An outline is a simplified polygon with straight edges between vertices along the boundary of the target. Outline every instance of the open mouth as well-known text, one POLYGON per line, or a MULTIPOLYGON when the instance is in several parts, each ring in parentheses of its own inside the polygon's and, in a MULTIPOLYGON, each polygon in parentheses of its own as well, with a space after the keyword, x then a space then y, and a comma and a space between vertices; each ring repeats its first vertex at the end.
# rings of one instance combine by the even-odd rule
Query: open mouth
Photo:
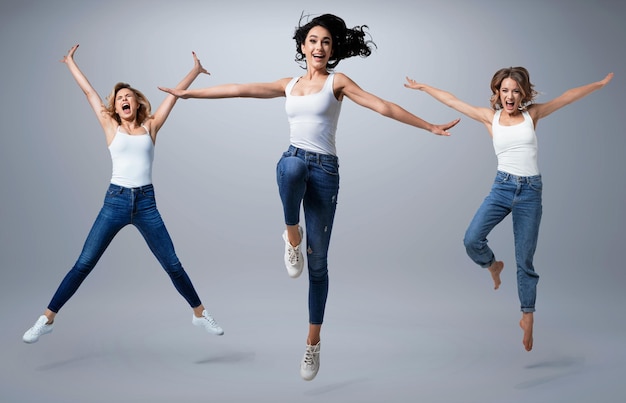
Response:
POLYGON ((122 105, 122 109, 125 113, 126 112, 130 111, 130 105, 127 103, 126 103, 122 105))

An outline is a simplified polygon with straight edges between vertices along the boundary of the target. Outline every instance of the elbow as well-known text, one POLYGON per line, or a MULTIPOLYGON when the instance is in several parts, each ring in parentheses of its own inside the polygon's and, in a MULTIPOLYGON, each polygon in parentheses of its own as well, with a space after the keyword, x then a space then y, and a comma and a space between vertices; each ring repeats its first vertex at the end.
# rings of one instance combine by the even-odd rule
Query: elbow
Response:
POLYGON ((389 102, 385 101, 380 106, 377 110, 377 112, 383 116, 388 118, 392 118, 395 116, 394 111, 394 107, 398 106, 389 102))

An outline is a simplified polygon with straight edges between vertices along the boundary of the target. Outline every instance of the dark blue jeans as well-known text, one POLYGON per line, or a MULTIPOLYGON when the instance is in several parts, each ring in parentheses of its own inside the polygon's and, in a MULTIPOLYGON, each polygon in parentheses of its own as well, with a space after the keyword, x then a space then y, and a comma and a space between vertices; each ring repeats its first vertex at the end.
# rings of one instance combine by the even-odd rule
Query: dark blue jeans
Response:
POLYGON ((95 266, 104 252, 118 232, 127 225, 132 224, 138 229, 146 241, 150 249, 170 277, 176 289, 186 300, 192 308, 198 307, 201 302, 187 274, 183 268, 176 255, 172 241, 157 208, 153 186, 149 185, 138 188, 125 188, 111 183, 105 197, 104 204, 97 217, 86 240, 78 260, 62 281, 48 306, 51 311, 58 312, 73 295, 95 266))
POLYGON ((522 312, 535 312, 536 290, 539 277, 534 270, 533 259, 537 244, 539 229, 542 213, 542 179, 540 175, 527 177, 521 177, 498 171, 490 193, 485 199, 476 213, 465 234, 464 242, 467 253, 474 262, 484 268, 490 267, 496 260, 494 253, 488 245, 487 237, 491 230, 510 213, 512 213, 513 229, 517 270, 518 293, 522 312))
POLYGON ((306 248, 309 283, 309 323, 314 324, 322 324, 328 292, 329 277, 327 259, 339 188, 338 157, 310 152, 290 146, 288 151, 284 152, 277 165, 277 181, 284 212, 285 225, 295 225, 299 223, 301 206, 303 206, 306 226, 306 248))

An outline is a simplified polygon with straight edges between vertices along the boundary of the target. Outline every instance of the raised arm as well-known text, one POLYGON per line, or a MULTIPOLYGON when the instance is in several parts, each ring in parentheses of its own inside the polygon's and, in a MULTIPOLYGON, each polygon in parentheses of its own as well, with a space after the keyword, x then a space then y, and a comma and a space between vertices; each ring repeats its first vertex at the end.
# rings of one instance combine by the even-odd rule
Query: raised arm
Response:
MULTIPOLYGON (((159 106, 153 115, 153 118, 149 122, 150 131, 154 141, 156 139, 156 135, 167 119, 178 98, 170 94, 169 94, 159 106)), ((194 51, 192 53, 194 65, 190 71, 178 84, 175 88, 178 90, 186 90, 196 78, 201 74, 210 74, 201 64, 194 51)))
POLYGON ((74 59, 74 55, 79 45, 75 44, 68 52, 68 54, 61 59, 61 62, 65 63, 70 71, 73 77, 83 92, 86 96, 88 101, 96 115, 107 136, 117 125, 114 119, 106 112, 106 108, 103 103, 101 98, 92 86, 86 77, 78 67, 74 59))
POLYGON ((451 93, 416 81, 407 77, 407 83, 403 84, 407 88, 419 90, 425 92, 443 104, 463 114, 472 119, 484 124, 490 129, 494 113, 490 108, 473 106, 459 99, 451 93))
POLYGON ((456 125, 460 119, 456 119, 445 124, 432 124, 413 114, 396 104, 385 100, 362 89, 353 81, 348 77, 341 73, 336 73, 335 76, 334 86, 335 92, 341 96, 345 96, 359 105, 367 108, 379 113, 384 116, 395 120, 430 132, 438 135, 449 136, 450 134, 448 130, 456 125))
POLYGON ((603 87, 610 82, 613 77, 613 73, 609 73, 603 80, 567 90, 561 95, 545 103, 532 104, 529 108, 529 112, 535 123, 540 119, 549 115, 557 110, 582 98, 603 87))
POLYGON ((230 84, 226 84, 204 88, 188 90, 174 89, 163 87, 157 87, 161 90, 177 97, 185 99, 192 98, 209 99, 232 98, 242 97, 251 98, 258 98, 265 99, 285 96, 285 89, 290 79, 286 78, 274 82, 266 83, 230 84))

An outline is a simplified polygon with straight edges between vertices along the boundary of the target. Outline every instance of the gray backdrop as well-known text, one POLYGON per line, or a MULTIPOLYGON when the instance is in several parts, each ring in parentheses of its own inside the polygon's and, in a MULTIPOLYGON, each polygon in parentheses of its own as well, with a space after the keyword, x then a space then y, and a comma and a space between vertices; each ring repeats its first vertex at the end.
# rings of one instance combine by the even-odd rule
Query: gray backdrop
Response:
POLYGON ((10 402, 62 402, 285 401, 560 402, 621 402, 626 392, 619 374, 626 370, 624 312, 624 203, 626 199, 626 138, 623 131, 625 5, 614 1, 324 1, 56 1, 8 0, 0 4, 0 47, 2 58, 0 113, 0 255, 3 259, 0 286, 0 400, 10 402), (486 128, 464 117, 450 138, 441 138, 382 117, 345 99, 337 137, 342 180, 330 258, 331 288, 323 334, 322 369, 314 383, 300 381, 297 370, 306 337, 306 278, 289 280, 283 267, 282 212, 275 182, 275 164, 289 141, 283 100, 180 100, 158 137, 153 176, 160 208, 182 261, 208 309, 226 330, 223 338, 211 337, 190 326, 190 311, 133 227, 122 230, 85 284, 57 318, 55 331, 33 346, 22 343, 21 335, 43 311, 59 282, 75 260, 101 204, 110 176, 110 159, 100 127, 84 97, 60 59, 74 43, 80 43, 75 59, 103 98, 119 80, 143 90, 155 109, 164 97, 156 86, 174 86, 192 67, 192 49, 212 75, 198 77, 193 88, 231 82, 270 81, 299 74, 292 34, 302 12, 314 14, 329 12, 342 16, 349 26, 367 24, 378 48, 369 58, 345 60, 337 67, 368 91, 395 102, 431 122, 446 122, 460 115, 424 94, 403 88, 405 75, 448 90, 472 104, 488 106, 490 78, 499 67, 526 65, 542 101, 615 72, 609 86, 543 120, 538 126, 540 168, 544 176, 544 216, 535 263, 540 279, 533 353, 522 351, 511 222, 508 218, 492 234, 489 241, 506 265, 501 289, 494 293, 489 276, 466 257, 462 243, 464 230, 490 187, 497 164, 486 128))

